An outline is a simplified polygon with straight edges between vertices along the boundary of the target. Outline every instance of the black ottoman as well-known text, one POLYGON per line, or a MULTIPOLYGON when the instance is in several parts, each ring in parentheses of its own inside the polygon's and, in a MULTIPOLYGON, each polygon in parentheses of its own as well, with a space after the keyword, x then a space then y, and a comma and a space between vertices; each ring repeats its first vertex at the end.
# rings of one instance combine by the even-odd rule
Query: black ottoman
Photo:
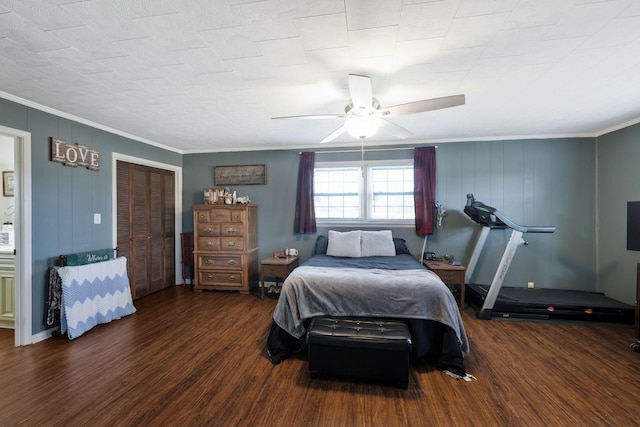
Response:
POLYGON ((314 378, 320 375, 379 380, 393 382, 405 389, 408 387, 409 371, 409 361, 412 343, 408 328, 403 322, 389 319, 355 318, 327 317, 315 317, 308 327, 307 339, 310 377, 314 378))

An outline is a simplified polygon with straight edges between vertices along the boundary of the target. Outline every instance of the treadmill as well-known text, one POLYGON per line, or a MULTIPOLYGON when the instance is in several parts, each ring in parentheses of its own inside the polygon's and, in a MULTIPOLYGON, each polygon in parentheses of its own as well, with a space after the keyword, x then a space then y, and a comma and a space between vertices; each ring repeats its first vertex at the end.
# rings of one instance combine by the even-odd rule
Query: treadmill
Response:
POLYGON ((529 244, 522 238, 525 233, 555 233, 555 226, 522 226, 510 220, 502 213, 494 208, 476 200, 472 194, 468 194, 464 213, 482 228, 468 264, 465 277, 467 299, 470 304, 481 309, 477 313, 478 319, 487 320, 495 317, 537 319, 597 320, 602 322, 627 323, 633 324, 635 307, 609 298, 602 293, 561 289, 513 287, 503 287, 503 282, 518 246, 529 244), (495 229, 511 229, 511 235, 493 279, 491 285, 469 284, 490 231, 495 229))

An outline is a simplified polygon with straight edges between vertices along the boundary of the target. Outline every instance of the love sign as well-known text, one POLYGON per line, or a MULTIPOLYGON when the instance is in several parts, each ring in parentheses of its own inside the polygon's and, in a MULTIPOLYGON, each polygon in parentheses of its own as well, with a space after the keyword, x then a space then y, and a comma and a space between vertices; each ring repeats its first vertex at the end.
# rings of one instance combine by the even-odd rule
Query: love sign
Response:
POLYGON ((99 170, 100 164, 100 153, 96 150, 90 149, 88 146, 75 143, 69 143, 58 138, 51 137, 51 161, 58 162, 68 166, 75 167, 82 166, 92 170, 99 170))

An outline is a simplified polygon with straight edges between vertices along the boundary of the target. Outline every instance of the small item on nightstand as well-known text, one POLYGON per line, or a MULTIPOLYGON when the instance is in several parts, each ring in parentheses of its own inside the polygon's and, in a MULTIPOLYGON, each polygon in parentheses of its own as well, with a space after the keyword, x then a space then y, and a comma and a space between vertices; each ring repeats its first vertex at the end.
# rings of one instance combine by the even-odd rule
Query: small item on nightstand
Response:
POLYGON ((437 260, 435 252, 424 252, 423 257, 423 259, 428 260, 437 260))

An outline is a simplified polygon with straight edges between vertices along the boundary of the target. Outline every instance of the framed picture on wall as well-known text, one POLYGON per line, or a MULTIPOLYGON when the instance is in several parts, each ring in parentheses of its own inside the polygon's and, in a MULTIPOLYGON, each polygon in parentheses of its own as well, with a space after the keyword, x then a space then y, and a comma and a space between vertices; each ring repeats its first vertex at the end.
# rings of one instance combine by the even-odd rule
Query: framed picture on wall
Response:
POLYGON ((2 172, 3 184, 3 196, 8 197, 13 197, 14 195, 14 171, 4 171, 2 172))

